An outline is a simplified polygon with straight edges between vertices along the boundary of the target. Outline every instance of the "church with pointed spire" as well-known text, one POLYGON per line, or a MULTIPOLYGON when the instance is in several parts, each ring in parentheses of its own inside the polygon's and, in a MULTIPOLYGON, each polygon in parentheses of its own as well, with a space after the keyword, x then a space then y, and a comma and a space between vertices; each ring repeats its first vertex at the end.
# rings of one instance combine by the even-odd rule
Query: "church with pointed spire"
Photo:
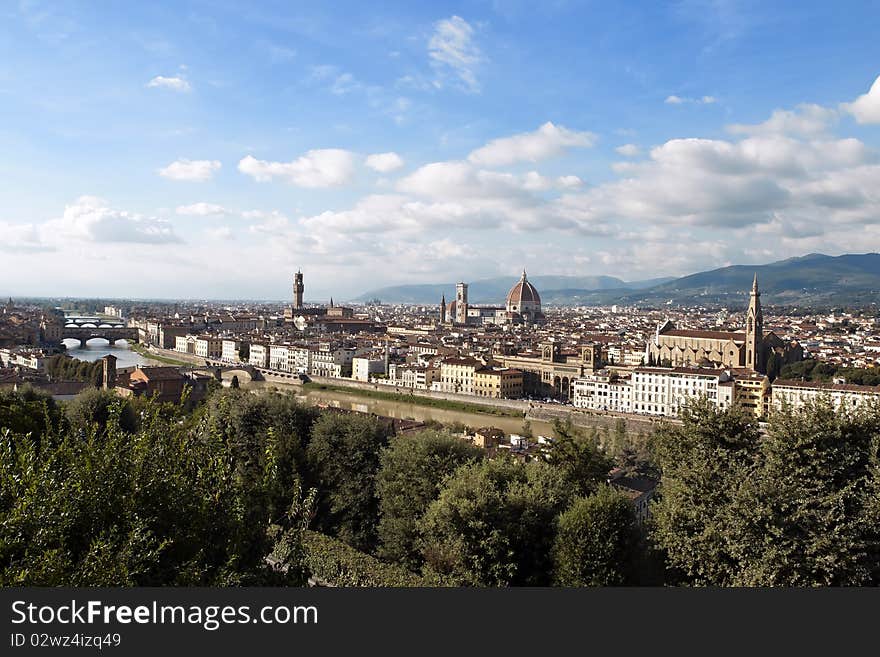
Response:
POLYGON ((746 370, 760 374, 768 373, 768 365, 777 372, 785 364, 802 360, 804 351, 797 341, 786 342, 771 331, 765 333, 757 274, 755 274, 749 296, 749 304, 746 310, 745 325, 741 331, 687 330, 677 328, 670 320, 658 326, 652 339, 647 344, 645 358, 648 365, 681 367, 712 366, 746 370))
POLYGON ((440 316, 440 324, 477 325, 485 324, 506 325, 520 324, 531 325, 543 324, 546 319, 541 309, 541 301, 539 293, 532 283, 528 281, 525 269, 523 269, 521 277, 508 292, 504 306, 478 305, 468 303, 468 284, 461 282, 456 285, 456 298, 447 304, 444 292, 441 299, 440 316))

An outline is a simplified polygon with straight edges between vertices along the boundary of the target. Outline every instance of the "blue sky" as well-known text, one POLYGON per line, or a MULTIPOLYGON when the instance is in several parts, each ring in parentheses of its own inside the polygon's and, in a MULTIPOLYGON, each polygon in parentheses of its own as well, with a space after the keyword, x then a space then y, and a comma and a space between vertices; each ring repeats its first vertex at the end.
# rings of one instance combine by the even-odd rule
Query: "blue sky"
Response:
POLYGON ((759 263, 820 250, 831 254, 880 250, 880 165, 880 41, 876 37, 878 3, 633 2, 307 3, 277 2, 43 2, 28 0, 0 6, 0 247, 0 294, 284 298, 298 266, 306 273, 307 299, 345 298, 386 284, 464 280, 529 271, 535 274, 608 274, 629 280, 681 274, 731 263, 759 263))

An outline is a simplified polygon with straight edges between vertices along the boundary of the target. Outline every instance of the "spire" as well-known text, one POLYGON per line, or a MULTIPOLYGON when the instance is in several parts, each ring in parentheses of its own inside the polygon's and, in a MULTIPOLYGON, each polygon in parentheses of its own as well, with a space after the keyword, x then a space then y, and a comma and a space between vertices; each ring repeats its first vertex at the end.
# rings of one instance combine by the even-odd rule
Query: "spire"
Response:
POLYGON ((525 281, 527 277, 525 268, 524 267, 522 274, 522 280, 525 281))
POLYGON ((334 304, 332 296, 330 298, 330 307, 333 308, 334 306, 334 304))
POLYGON ((754 293, 758 293, 758 285, 757 272, 755 272, 754 277, 752 291, 754 293))

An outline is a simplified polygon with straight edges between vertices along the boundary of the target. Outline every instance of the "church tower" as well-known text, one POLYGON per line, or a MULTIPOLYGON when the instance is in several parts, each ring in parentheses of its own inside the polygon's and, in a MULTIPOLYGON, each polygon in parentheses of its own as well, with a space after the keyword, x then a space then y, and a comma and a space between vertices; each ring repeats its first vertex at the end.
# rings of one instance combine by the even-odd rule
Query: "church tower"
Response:
POLYGON ((446 316, 447 310, 446 306, 445 293, 442 293, 441 299, 440 310, 440 323, 441 325, 446 323, 446 316))
POLYGON ((763 358, 763 318, 760 300, 760 293, 758 288, 757 273, 755 275, 750 295, 750 301, 747 314, 746 333, 746 368, 756 372, 763 372, 764 367, 763 358))
POLYGON ((463 325, 467 323, 468 299, 468 283, 459 282, 456 286, 455 318, 454 319, 455 323, 463 325))
POLYGON ((304 289, 303 280, 303 275, 301 271, 298 271, 294 277, 294 284, 293 288, 294 296, 294 303, 293 307, 295 311, 303 308, 303 293, 304 289))

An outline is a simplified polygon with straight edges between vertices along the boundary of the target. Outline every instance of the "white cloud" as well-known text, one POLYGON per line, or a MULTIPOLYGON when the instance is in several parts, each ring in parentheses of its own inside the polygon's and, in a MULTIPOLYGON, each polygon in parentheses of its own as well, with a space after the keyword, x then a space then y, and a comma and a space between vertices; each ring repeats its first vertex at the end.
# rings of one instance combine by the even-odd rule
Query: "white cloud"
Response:
POLYGON ((2 238, 0 242, 0 251, 15 253, 30 253, 55 250, 53 246, 44 242, 41 238, 39 232, 34 224, 14 224, 0 221, 0 234, 2 238))
POLYGON ((473 40, 474 28, 461 17, 455 15, 450 18, 438 21, 434 26, 434 31, 428 42, 428 50, 432 65, 438 74, 435 85, 442 87, 446 79, 451 76, 456 79, 459 87, 469 92, 476 93, 480 91, 480 85, 476 76, 476 71, 483 58, 481 51, 473 40))
POLYGON ((572 131, 562 126, 556 126, 551 122, 547 122, 534 131, 496 139, 470 153, 468 159, 473 163, 484 166, 502 166, 524 161, 534 162, 563 154, 569 148, 578 147, 582 148, 591 147, 597 139, 593 133, 572 131))
POLYGON ((669 95, 664 101, 664 103, 669 104, 679 105, 687 103, 696 104, 713 104, 717 102, 717 98, 713 96, 707 95, 698 98, 684 97, 673 95, 669 95))
POLYGON ((759 135, 736 142, 701 139, 673 139, 653 149, 647 161, 615 163, 614 169, 624 178, 560 199, 571 218, 581 223, 619 221, 656 225, 726 226, 739 227, 770 223, 782 217, 814 216, 817 223, 863 223, 880 214, 880 200, 869 180, 878 168, 875 154, 857 139, 825 139, 805 140, 779 135, 759 135))
POLYGON ((274 162, 259 160, 249 155, 240 161, 238 167, 239 171, 259 182, 266 182, 278 178, 303 188, 319 188, 343 185, 351 180, 354 174, 355 160, 352 152, 340 149, 309 150, 305 155, 291 162, 274 162))
POLYGON ((222 167, 221 162, 214 160, 196 160, 180 159, 158 170, 159 175, 172 180, 183 181, 203 182, 211 179, 214 173, 222 167))
POLYGON ((396 153, 390 151, 385 153, 381 153, 369 155, 366 159, 366 166, 380 173, 387 173, 401 168, 404 164, 403 159, 396 153))
POLYGON ((565 188, 569 189, 579 187, 583 185, 583 181, 577 176, 573 175, 566 175, 558 178, 556 182, 557 186, 561 188, 565 188))
POLYGON ((361 89, 362 85, 357 81, 351 73, 343 73, 336 77, 331 86, 331 92, 336 95, 343 95, 361 89))
POLYGON ((189 92, 191 89, 191 85, 186 79, 176 76, 172 77, 160 76, 162 75, 153 77, 146 85, 149 88, 165 88, 179 92, 189 92))
MULTIPOLYGON (((521 183, 522 188, 528 191, 546 191, 556 189, 573 189, 581 186, 583 182, 578 176, 572 175, 561 176, 555 179, 546 177, 535 171, 530 171, 523 176, 521 183)), ((513 182, 517 178, 511 178, 513 182)))
POLYGON ((234 240, 234 236, 231 228, 227 226, 221 226, 214 228, 210 228, 205 231, 209 239, 220 241, 234 240))
POLYGON ((445 161, 425 165, 397 182, 397 194, 377 194, 362 198, 350 210, 330 211, 300 219, 299 223, 311 233, 326 236, 377 235, 388 232, 418 237, 428 230, 482 230, 503 228, 515 231, 531 231, 556 228, 574 230, 593 235, 610 233, 609 227, 601 222, 580 224, 568 215, 566 208, 552 192, 559 190, 570 190, 582 185, 578 176, 547 177, 534 170, 523 175, 480 169, 466 161, 445 161))
POLYGON ((256 221, 260 221, 248 227, 251 234, 266 234, 271 235, 281 233, 289 230, 292 225, 291 221, 286 215, 276 210, 269 212, 265 212, 256 210, 245 212, 242 216, 249 220, 256 221))
POLYGON ((630 143, 619 146, 615 149, 617 153, 626 157, 635 157, 641 154, 641 149, 635 144, 630 143))
POLYGON ((819 135, 826 132, 829 127, 837 118, 837 111, 814 104, 801 104, 794 110, 775 110, 769 119, 761 123, 752 125, 746 124, 733 124, 726 127, 727 131, 734 134, 763 135, 786 134, 812 136, 819 135))
POLYGON ((175 212, 179 215, 192 216, 211 216, 224 215, 229 212, 221 205, 204 202, 198 202, 193 204, 177 207, 175 212))
POLYGON ((168 221, 155 217, 150 217, 111 208, 105 200, 94 196, 81 196, 72 204, 66 206, 62 217, 48 222, 44 226, 47 240, 65 240, 70 239, 87 242, 102 243, 132 243, 155 244, 179 242, 179 238, 168 221))
POLYGON ((860 96, 851 103, 846 103, 842 104, 842 109, 852 114, 860 124, 873 124, 880 123, 880 76, 878 76, 867 93, 860 96))

